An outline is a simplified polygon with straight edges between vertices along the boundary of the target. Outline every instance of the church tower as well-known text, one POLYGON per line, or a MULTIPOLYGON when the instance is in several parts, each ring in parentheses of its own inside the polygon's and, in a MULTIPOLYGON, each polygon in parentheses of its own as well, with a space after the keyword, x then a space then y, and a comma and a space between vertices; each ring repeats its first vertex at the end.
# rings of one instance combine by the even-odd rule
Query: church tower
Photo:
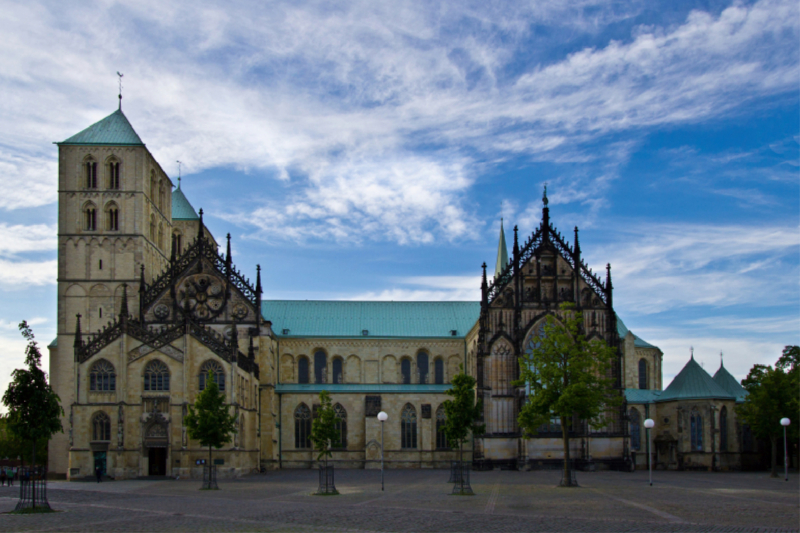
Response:
POLYGON ((50 373, 54 389, 60 397, 65 413, 63 424, 65 433, 56 435, 51 442, 49 471, 60 474, 67 473, 66 452, 71 445, 71 406, 76 400, 80 382, 73 347, 77 327, 86 332, 97 332, 121 311, 124 287, 132 309, 138 309, 138 290, 142 274, 148 283, 169 265, 172 236, 172 182, 146 147, 119 106, 119 110, 57 145, 59 152, 57 339, 50 347, 50 373))

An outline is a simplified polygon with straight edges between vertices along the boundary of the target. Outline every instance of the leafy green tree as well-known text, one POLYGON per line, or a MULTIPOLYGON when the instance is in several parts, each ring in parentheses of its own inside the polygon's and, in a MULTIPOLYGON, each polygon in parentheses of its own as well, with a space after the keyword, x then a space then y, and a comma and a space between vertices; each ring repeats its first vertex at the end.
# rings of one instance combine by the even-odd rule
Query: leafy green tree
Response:
POLYGON ((317 461, 324 458, 326 470, 328 457, 332 457, 331 446, 340 442, 341 437, 339 431, 336 427, 336 415, 331 403, 330 394, 324 390, 319 393, 320 404, 312 423, 310 438, 313 444, 314 448, 318 453, 317 461))
MULTIPOLYGON (((15 459, 20 458, 23 465, 26 464, 25 457, 27 454, 30 443, 27 443, 14 434, 8 427, 8 415, 0 415, 0 459, 4 458, 15 459)), ((49 440, 45 439, 41 439, 36 443, 37 455, 37 461, 41 464, 47 464, 48 460, 47 445, 49 440)))
POLYGON ((798 418, 800 414, 798 407, 798 381, 800 350, 797 346, 787 346, 775 367, 758 364, 754 365, 742 383, 748 394, 744 402, 736 407, 739 418, 750 426, 751 430, 756 437, 769 440, 771 445, 771 477, 777 477, 777 446, 783 435, 783 428, 779 422, 781 418, 788 417, 792 422, 787 431, 793 442, 798 438, 798 418))
POLYGON ((563 477, 565 486, 572 486, 569 446, 569 432, 574 416, 589 421, 590 426, 597 428, 608 423, 608 413, 621 403, 621 395, 613 388, 614 380, 609 377, 612 363, 619 354, 602 339, 587 340, 583 326, 582 312, 574 311, 574 304, 564 303, 561 307, 561 319, 552 315, 548 316, 543 328, 533 339, 533 350, 519 358, 520 378, 515 385, 529 385, 530 394, 518 417, 519 426, 527 436, 535 435, 543 425, 548 424, 554 416, 560 420, 564 453, 563 477))
POLYGON ((484 433, 486 426, 478 423, 482 410, 482 401, 476 398, 475 386, 476 382, 475 378, 464 373, 462 364, 459 373, 454 376, 451 382, 451 388, 445 393, 453 398, 443 403, 446 418, 444 430, 449 446, 457 445, 459 449, 459 461, 463 464, 463 444, 470 438, 470 434, 478 436, 484 433))
POLYGON ((53 391, 47 380, 47 375, 41 368, 41 354, 33 333, 26 321, 19 323, 19 330, 27 342, 25 363, 28 369, 15 369, 12 373, 12 380, 3 396, 2 400, 8 411, 5 420, 5 426, 9 433, 32 448, 32 465, 37 465, 36 454, 37 443, 44 446, 55 433, 63 431, 61 420, 63 413, 58 395, 53 391))
POLYGON ((189 406, 189 412, 184 419, 190 438, 198 440, 202 446, 208 446, 209 452, 209 468, 212 464, 212 447, 219 449, 226 443, 230 442, 232 435, 236 433, 237 417, 229 413, 229 408, 225 403, 224 394, 220 393, 217 384, 212 380, 208 380, 205 389, 197 396, 194 406, 189 406))

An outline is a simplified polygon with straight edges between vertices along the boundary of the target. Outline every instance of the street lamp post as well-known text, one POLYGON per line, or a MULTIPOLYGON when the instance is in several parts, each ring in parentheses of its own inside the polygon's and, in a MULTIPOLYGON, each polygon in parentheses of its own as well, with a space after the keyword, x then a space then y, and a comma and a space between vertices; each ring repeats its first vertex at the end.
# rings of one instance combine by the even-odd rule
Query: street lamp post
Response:
POLYGON ((652 465, 651 448, 650 429, 654 428, 655 422, 649 418, 644 421, 644 425, 647 431, 647 444, 648 460, 649 478, 650 486, 652 486, 652 465))
POLYGON ((788 452, 786 434, 786 429, 790 424, 790 419, 785 417, 780 420, 780 424, 783 426, 784 438, 784 455, 785 477, 785 481, 788 481, 788 452))
POLYGON ((376 416, 381 423, 381 491, 384 492, 384 423, 388 418, 387 412, 382 411, 376 416))

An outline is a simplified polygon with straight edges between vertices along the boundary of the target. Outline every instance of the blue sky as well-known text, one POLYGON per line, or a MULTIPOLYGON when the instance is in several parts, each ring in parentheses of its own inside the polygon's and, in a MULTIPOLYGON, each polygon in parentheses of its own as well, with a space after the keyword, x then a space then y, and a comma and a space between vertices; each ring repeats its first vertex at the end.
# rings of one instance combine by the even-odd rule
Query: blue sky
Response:
POLYGON ((584 256, 595 272, 612 263, 616 308, 629 328, 664 351, 665 384, 681 369, 694 345, 696 357, 713 373, 723 350, 727 367, 740 379, 754 363, 774 363, 783 345, 800 343, 800 93, 800 10, 795 0, 677 2, 673 1, 404 2, 136 2, 4 2, 0 62, 0 179, 4 185, 0 210, 0 388, 23 357, 16 323, 27 318, 44 346, 55 334, 57 151, 52 141, 61 141, 111 113, 117 106, 117 71, 124 72, 123 109, 142 139, 171 177, 183 161, 183 191, 219 238, 232 233, 235 263, 252 277, 262 264, 266 298, 299 299, 478 300, 480 264, 495 260, 500 216, 526 238, 540 220, 542 184, 548 183, 552 221, 567 235, 578 224, 584 256))

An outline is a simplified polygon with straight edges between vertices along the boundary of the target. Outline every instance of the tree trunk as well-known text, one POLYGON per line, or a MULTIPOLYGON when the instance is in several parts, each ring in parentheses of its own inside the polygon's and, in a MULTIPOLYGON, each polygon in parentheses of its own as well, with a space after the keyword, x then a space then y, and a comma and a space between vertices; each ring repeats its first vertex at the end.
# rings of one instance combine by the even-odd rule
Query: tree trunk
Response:
POLYGON ((35 476, 36 454, 36 442, 34 439, 33 443, 32 454, 32 464, 31 468, 34 469, 34 477, 28 476, 33 481, 32 490, 32 506, 34 510, 36 506, 36 487, 35 476))
POLYGON ((460 447, 459 463, 460 473, 460 492, 463 493, 464 489, 464 479, 463 456, 463 441, 459 441, 460 447))
POLYGON ((563 479, 563 486, 571 487, 572 485, 570 461, 569 442, 569 435, 568 428, 566 423, 567 419, 562 416, 560 417, 562 428, 562 436, 564 448, 564 456, 563 479))
POLYGON ((777 467, 777 437, 773 436, 770 436, 771 446, 771 470, 770 477, 778 478, 777 467))

